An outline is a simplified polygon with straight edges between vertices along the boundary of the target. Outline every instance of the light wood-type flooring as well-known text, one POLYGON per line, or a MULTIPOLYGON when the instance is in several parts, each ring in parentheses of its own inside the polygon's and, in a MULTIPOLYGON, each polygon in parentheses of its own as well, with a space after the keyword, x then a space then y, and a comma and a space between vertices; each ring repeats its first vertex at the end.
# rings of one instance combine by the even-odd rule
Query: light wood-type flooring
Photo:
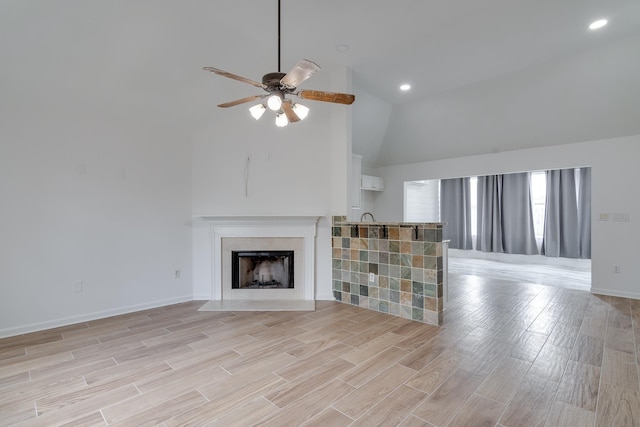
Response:
POLYGON ((318 302, 315 312, 197 312, 203 302, 191 302, 0 340, 0 425, 41 426, 145 425, 278 426, 514 426, 640 426, 640 394, 638 372, 640 333, 640 301, 592 295, 585 291, 452 274, 449 303, 443 327, 435 327, 336 302, 318 302))
POLYGON ((452 274, 468 274, 488 278, 510 280, 526 283, 531 283, 589 291, 591 287, 591 259, 574 259, 547 257, 540 255, 525 255, 483 252, 470 250, 449 249, 449 267, 448 271, 452 274))

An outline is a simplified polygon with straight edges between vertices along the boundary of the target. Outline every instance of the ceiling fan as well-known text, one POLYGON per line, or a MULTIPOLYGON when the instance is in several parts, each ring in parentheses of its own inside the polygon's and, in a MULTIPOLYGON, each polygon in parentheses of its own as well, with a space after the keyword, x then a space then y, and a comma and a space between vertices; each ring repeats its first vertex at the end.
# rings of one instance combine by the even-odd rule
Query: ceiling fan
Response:
POLYGON ((262 78, 262 83, 212 67, 204 67, 203 69, 219 75, 252 85, 263 89, 267 94, 255 95, 217 105, 219 107, 226 108, 258 100, 262 101, 249 109, 252 116, 258 120, 268 108, 276 112, 276 125, 281 127, 302 120, 307 116, 309 109, 302 105, 286 98, 286 95, 294 95, 302 99, 335 103, 350 105, 355 101, 355 96, 351 94, 329 92, 314 90, 301 90, 297 91, 297 87, 321 68, 315 63, 306 59, 301 60, 286 74, 280 71, 280 54, 281 0, 278 0, 278 71, 265 74, 262 78), (266 97, 266 106, 264 101, 266 97))

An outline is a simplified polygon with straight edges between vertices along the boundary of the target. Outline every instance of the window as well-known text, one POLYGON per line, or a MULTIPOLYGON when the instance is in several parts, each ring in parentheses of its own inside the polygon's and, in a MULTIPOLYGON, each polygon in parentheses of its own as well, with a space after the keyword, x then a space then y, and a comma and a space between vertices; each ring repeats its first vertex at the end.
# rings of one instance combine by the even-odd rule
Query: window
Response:
POLYGON ((404 213, 404 222, 440 222, 440 209, 439 180, 422 181, 412 181, 404 183, 404 190, 405 194, 404 201, 405 206, 404 213))
MULTIPOLYGON (((430 180, 428 181, 415 181, 405 182, 405 197, 404 202, 405 206, 404 215, 407 222, 440 222, 440 180, 430 180)), ((547 191, 547 171, 534 171, 530 173, 530 196, 534 233, 538 248, 542 247, 542 241, 544 237, 547 191)), ((471 234, 474 250, 477 241, 478 225, 478 176, 470 177, 469 185, 471 234)), ((590 207, 580 205, 585 202, 581 198, 581 168, 574 169, 577 202, 578 206, 578 220, 580 224, 580 215, 588 215, 590 207)), ((585 223, 589 222, 588 216, 585 223)), ((586 202, 590 202, 587 197, 586 202)))
POLYGON ((530 189, 531 193, 532 211, 534 226, 535 236, 538 243, 540 246, 542 241, 544 232, 545 209, 546 195, 546 175, 545 171, 531 172, 531 185, 530 189))
POLYGON ((472 245, 475 248, 477 232, 477 177, 470 177, 470 195, 471 223, 472 245))
MULTIPOLYGON (((405 182, 405 199, 404 220, 408 222, 440 222, 440 180, 423 180, 405 182)), ((531 197, 535 236, 539 245, 541 245, 544 231, 546 192, 546 176, 545 171, 531 172, 531 197)), ((474 247, 477 234, 477 176, 470 177, 471 230, 474 247)))

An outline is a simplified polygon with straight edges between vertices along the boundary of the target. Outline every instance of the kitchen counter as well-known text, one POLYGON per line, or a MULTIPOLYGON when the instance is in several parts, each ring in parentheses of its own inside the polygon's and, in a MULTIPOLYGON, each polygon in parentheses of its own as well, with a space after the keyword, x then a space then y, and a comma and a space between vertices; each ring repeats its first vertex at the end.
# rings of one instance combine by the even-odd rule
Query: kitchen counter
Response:
POLYGON ((443 226, 446 223, 436 222, 379 222, 375 221, 371 222, 355 221, 339 221, 334 223, 334 225, 363 226, 397 226, 404 227, 427 226, 432 225, 434 228, 443 226))
POLYGON ((347 221, 345 216, 337 216, 333 218, 332 237, 332 288, 335 299, 342 302, 430 324, 441 325, 443 314, 443 258, 442 223, 378 222, 347 221))

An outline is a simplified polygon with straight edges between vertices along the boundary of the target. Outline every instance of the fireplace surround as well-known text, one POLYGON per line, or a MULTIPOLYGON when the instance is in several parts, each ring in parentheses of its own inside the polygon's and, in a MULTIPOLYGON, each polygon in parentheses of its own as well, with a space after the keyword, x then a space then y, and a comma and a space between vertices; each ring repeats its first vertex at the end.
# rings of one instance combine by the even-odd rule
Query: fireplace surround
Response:
POLYGON ((288 300, 305 299, 303 285, 296 288, 288 287, 274 287, 256 286, 249 289, 233 288, 233 275, 234 271, 233 258, 233 252, 254 252, 258 253, 273 252, 292 252, 298 256, 293 258, 292 283, 303 284, 305 280, 304 276, 305 266, 303 265, 304 253, 303 239, 299 237, 286 237, 271 235, 273 236, 257 237, 250 236, 244 237, 234 237, 228 236, 222 238, 221 248, 222 300, 288 300))
POLYGON ((276 305, 278 300, 287 301, 304 301, 311 302, 315 300, 315 244, 318 216, 204 216, 199 218, 209 223, 211 240, 211 281, 213 301, 265 300, 273 300, 276 305), (238 293, 246 290, 232 288, 232 251, 261 251, 271 250, 278 251, 285 250, 294 252, 294 288, 268 289, 256 289, 263 292, 256 297, 238 293))

